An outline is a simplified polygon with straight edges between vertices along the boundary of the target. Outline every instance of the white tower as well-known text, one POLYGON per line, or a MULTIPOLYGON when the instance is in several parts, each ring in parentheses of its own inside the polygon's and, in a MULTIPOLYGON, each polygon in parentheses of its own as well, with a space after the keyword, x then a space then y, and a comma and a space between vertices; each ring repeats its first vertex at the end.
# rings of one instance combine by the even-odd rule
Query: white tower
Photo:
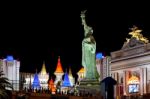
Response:
POLYGON ((1 59, 0 62, 0 70, 2 70, 4 74, 4 77, 6 77, 10 80, 9 81, 12 85, 14 90, 19 90, 19 75, 20 65, 20 61, 16 60, 14 60, 13 56, 7 56, 6 59, 1 59))

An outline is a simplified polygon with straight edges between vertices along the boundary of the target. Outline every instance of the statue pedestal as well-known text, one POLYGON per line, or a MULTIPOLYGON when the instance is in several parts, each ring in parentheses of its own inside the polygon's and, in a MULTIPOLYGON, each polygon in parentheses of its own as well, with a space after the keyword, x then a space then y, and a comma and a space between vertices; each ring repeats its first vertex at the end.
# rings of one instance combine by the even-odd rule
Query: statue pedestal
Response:
POLYGON ((77 87, 77 91, 78 89, 79 93, 84 94, 88 94, 97 95, 95 94, 100 93, 100 82, 98 80, 94 79, 84 79, 80 81, 80 85, 77 87))

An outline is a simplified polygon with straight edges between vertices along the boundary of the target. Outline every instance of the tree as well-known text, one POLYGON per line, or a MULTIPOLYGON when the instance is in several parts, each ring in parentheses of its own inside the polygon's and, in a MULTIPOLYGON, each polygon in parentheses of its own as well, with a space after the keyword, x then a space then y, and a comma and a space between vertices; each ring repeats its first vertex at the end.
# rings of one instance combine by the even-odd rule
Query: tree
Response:
POLYGON ((2 70, 1 72, 0 70, 0 99, 7 99, 8 97, 8 96, 7 92, 6 87, 9 88, 13 89, 12 88, 12 86, 9 82, 8 78, 2 76, 4 75, 2 70))

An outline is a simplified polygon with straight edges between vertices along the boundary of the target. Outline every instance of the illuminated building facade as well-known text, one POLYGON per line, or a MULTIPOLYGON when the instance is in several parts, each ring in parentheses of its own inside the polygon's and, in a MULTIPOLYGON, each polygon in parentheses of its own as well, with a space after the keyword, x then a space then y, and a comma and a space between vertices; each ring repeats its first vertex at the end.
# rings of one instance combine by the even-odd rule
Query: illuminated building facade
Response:
POLYGON ((110 76, 110 56, 105 56, 105 57, 101 54, 103 53, 97 53, 96 56, 96 64, 97 70, 100 76, 99 81, 100 81, 109 76, 110 76))
POLYGON ((11 83, 13 87, 13 91, 14 90, 18 91, 19 89, 19 77, 20 65, 20 61, 14 59, 13 56, 8 56, 4 59, 0 59, 0 70, 3 71, 4 75, 4 77, 7 77, 8 78, 10 83, 11 83))
MULTIPOLYGON (((43 63, 41 71, 38 73, 38 77, 41 88, 46 89, 48 88, 48 85, 49 75, 46 71, 46 68, 45 63, 43 63)), ((34 80, 34 75, 36 74, 30 73, 20 73, 21 75, 20 74, 21 83, 23 83, 22 88, 25 89, 25 88, 30 89, 32 84, 34 80)))
POLYGON ((32 73, 28 73, 20 72, 20 79, 21 87, 20 85, 21 89, 30 89, 34 78, 34 75, 36 74, 32 73))
POLYGON ((136 27, 132 28, 132 30, 133 31, 128 34, 133 36, 129 39, 125 39, 127 40, 124 44, 121 50, 115 51, 116 52, 111 52, 111 74, 114 79, 118 82, 117 86, 115 88, 115 94, 116 96, 123 95, 128 95, 126 96, 137 94, 141 95, 145 94, 150 93, 150 43, 148 43, 148 41, 140 32, 143 30, 140 30, 136 27))
MULTIPOLYGON (((35 77, 35 74, 31 73, 20 73, 20 77, 21 81, 20 79, 21 84, 21 88, 26 89, 34 88, 32 87, 33 85, 33 81, 34 83, 36 82, 37 84, 38 79, 37 81, 37 76, 38 76, 39 81, 40 85, 40 88, 45 89, 50 88, 49 83, 51 82, 48 82, 49 78, 49 75, 46 71, 46 67, 44 62, 41 70, 42 71, 40 71, 36 77, 36 80, 35 77), (33 80, 35 79, 35 81, 33 80)), ((60 59, 60 57, 58 57, 58 60, 56 69, 54 73, 56 76, 54 83, 54 86, 56 89, 57 85, 57 84, 61 86, 63 82, 62 78, 63 78, 64 73, 62 67, 60 59)), ((71 86, 73 86, 75 83, 75 79, 72 74, 71 69, 70 67, 69 69, 68 79, 69 81, 71 86)), ((35 86, 34 90, 36 88, 35 86)), ((52 78, 51 81, 52 83, 52 78)), ((54 92, 54 87, 53 90, 54 92)))

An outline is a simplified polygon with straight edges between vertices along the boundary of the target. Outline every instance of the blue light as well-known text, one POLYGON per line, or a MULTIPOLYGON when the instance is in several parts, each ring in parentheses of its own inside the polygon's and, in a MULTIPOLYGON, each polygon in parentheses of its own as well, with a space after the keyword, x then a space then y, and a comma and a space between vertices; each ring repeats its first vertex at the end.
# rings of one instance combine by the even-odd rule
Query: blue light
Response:
POLYGON ((64 76, 64 80, 62 86, 67 87, 71 87, 71 85, 68 74, 67 75, 67 71, 64 76))
POLYGON ((6 60, 7 58, 7 61, 13 61, 14 60, 13 56, 7 56, 6 60))
POLYGON ((97 53, 96 55, 96 59, 102 59, 104 56, 103 57, 102 53, 97 53))
POLYGON ((37 89, 35 88, 40 89, 41 85, 40 87, 40 83, 39 78, 37 72, 34 76, 34 79, 32 84, 32 88, 37 89))

